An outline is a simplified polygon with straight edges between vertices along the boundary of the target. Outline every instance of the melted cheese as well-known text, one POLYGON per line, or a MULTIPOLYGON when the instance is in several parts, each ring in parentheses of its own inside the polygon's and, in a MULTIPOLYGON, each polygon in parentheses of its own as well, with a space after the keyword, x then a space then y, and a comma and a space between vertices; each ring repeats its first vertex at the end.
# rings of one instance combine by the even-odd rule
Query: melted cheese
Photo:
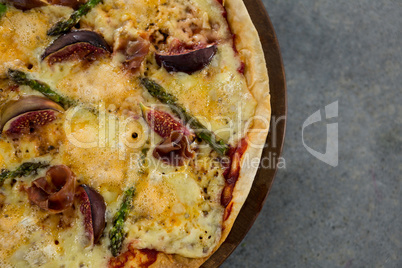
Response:
POLYGON ((155 41, 139 71, 133 75, 122 68, 118 53, 103 57, 89 64, 78 61, 60 63, 50 66, 39 57, 54 38, 46 36, 46 30, 61 18, 66 18, 72 11, 69 7, 47 6, 23 12, 11 7, 0 20, 0 104, 24 95, 41 95, 26 86, 21 86, 18 91, 11 91, 5 76, 8 68, 18 68, 30 73, 32 77, 45 82, 63 96, 77 101, 81 104, 67 110, 57 121, 46 126, 40 140, 24 137, 16 142, 4 137, 0 137, 0 168, 15 169, 19 164, 29 161, 46 161, 52 165, 63 164, 68 165, 78 177, 78 182, 90 185, 104 197, 107 207, 106 215, 107 225, 99 244, 92 247, 85 247, 82 215, 76 210, 69 227, 62 228, 57 224, 61 220, 59 215, 52 215, 29 203, 26 193, 22 189, 29 186, 32 180, 44 175, 44 171, 31 177, 17 179, 15 184, 5 183, 0 190, 1 196, 6 196, 5 200, 0 200, 0 267, 105 267, 111 256, 108 235, 114 215, 121 204, 123 190, 135 185, 134 207, 130 212, 124 228, 128 233, 123 249, 131 242, 138 249, 151 249, 192 258, 207 257, 216 246, 220 238, 224 208, 220 204, 220 197, 224 184, 221 165, 215 161, 216 154, 205 144, 198 152, 196 158, 183 167, 172 167, 152 158, 152 150, 161 140, 146 124, 141 118, 139 103, 157 103, 139 83, 138 75, 147 75, 160 83, 171 93, 178 97, 180 103, 220 137, 233 145, 245 134, 247 121, 254 113, 256 102, 249 92, 243 75, 238 72, 241 62, 233 50, 230 32, 218 1, 154 0, 128 1, 124 0, 105 0, 81 20, 81 28, 99 32, 111 46, 123 32, 147 36, 155 41), (219 50, 208 67, 191 75, 180 73, 171 74, 156 65, 153 54, 157 50, 164 50, 176 41, 192 44, 217 42, 219 50), (44 145, 50 145, 55 149, 44 150, 44 145), (145 148, 150 148, 145 155, 141 151, 145 148))
POLYGON ((163 67, 159 69, 152 75, 159 81, 161 81, 168 91, 175 95, 188 111, 195 115, 210 129, 216 133, 219 137, 232 144, 236 144, 239 139, 244 136, 244 132, 248 119, 253 116, 256 104, 255 100, 248 90, 243 76, 236 70, 240 67, 240 63, 236 59, 231 44, 226 44, 219 47, 218 51, 210 65, 198 73, 191 75, 180 73, 174 76, 169 75, 163 67))
POLYGON ((130 216, 129 234, 128 239, 133 239, 136 247, 143 248, 151 247, 164 252, 175 254, 180 254, 187 257, 202 257, 208 255, 217 243, 220 236, 223 209, 220 205, 220 195, 221 189, 224 184, 224 180, 219 170, 219 165, 214 166, 213 160, 207 158, 201 158, 197 161, 204 166, 202 170, 197 170, 196 166, 180 168, 174 168, 151 160, 150 167, 151 173, 137 183, 138 193, 134 200, 134 208, 130 216))
POLYGON ((39 60, 39 55, 50 39, 46 34, 46 32, 49 26, 57 21, 59 17, 66 16, 72 9, 63 7, 48 6, 40 9, 35 9, 23 12, 9 6, 7 13, 0 19, 0 34, 1 38, 0 45, 0 62, 2 63, 0 66, 0 77, 4 77, 7 69, 8 68, 13 65, 21 66, 27 66, 30 64, 36 65, 39 60))

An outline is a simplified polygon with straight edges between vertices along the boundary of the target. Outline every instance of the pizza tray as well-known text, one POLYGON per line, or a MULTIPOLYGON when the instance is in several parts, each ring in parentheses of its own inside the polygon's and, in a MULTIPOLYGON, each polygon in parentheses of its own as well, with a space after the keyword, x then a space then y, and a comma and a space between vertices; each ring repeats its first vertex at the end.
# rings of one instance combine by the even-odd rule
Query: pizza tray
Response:
POLYGON ((247 199, 240 212, 229 235, 225 241, 220 247, 201 267, 206 268, 217 267, 221 265, 241 242, 253 224, 261 210, 271 187, 277 170, 276 164, 281 154, 283 146, 285 134, 287 109, 286 90, 286 83, 283 63, 277 38, 272 24, 264 6, 261 0, 243 0, 254 24, 258 32, 264 51, 269 77, 272 115, 271 116, 271 126, 261 158, 269 160, 269 164, 265 163, 260 166, 247 199))

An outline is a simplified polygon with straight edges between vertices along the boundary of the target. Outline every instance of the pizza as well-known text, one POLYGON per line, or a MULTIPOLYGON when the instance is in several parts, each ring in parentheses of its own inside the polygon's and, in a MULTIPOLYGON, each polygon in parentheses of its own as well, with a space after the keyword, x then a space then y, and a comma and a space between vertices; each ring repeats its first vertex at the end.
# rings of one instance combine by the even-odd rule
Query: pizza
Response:
POLYGON ((249 192, 258 167, 269 126, 270 104, 268 77, 261 45, 256 31, 242 1, 196 0, 9 0, 0 2, 0 267, 198 267, 214 253, 225 240, 249 192))

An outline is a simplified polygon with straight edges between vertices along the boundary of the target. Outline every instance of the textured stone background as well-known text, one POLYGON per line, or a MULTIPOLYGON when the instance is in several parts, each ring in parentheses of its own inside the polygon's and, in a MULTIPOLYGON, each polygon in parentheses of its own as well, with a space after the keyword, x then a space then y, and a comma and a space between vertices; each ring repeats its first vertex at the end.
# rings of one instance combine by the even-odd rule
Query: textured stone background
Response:
POLYGON ((288 120, 284 154, 286 168, 278 172, 272 190, 258 219, 247 236, 222 267, 402 267, 402 163, 402 67, 402 0, 336 0, 305 0, 301 1, 279 0, 263 0, 277 32, 286 70, 288 89, 288 120), (308 116, 336 100, 339 100, 339 117, 310 126, 305 132, 305 141, 311 147, 321 152, 325 152, 326 123, 339 122, 339 166, 335 168, 328 166, 309 154, 303 146, 301 136, 302 125, 308 116))

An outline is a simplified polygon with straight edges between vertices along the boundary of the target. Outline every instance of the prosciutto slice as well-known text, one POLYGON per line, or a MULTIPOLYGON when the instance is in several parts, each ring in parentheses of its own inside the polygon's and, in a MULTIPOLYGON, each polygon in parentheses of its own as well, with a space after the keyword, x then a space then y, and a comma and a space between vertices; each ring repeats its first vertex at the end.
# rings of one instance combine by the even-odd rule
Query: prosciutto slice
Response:
POLYGON ((118 39, 117 45, 115 46, 115 50, 123 54, 124 56, 124 60, 123 65, 128 69, 134 71, 138 69, 148 53, 150 45, 149 41, 139 36, 137 37, 123 36, 118 39))
POLYGON ((75 174, 65 165, 59 165, 51 167, 46 173, 46 176, 39 178, 32 182, 32 185, 27 190, 29 200, 41 208, 52 213, 60 213, 72 206, 74 201, 76 178, 75 174))
POLYGON ((186 159, 193 158, 195 154, 190 147, 190 142, 187 136, 179 132, 173 131, 168 138, 167 138, 154 148, 153 155, 154 157, 174 166, 180 166, 184 165, 184 160, 186 159))

